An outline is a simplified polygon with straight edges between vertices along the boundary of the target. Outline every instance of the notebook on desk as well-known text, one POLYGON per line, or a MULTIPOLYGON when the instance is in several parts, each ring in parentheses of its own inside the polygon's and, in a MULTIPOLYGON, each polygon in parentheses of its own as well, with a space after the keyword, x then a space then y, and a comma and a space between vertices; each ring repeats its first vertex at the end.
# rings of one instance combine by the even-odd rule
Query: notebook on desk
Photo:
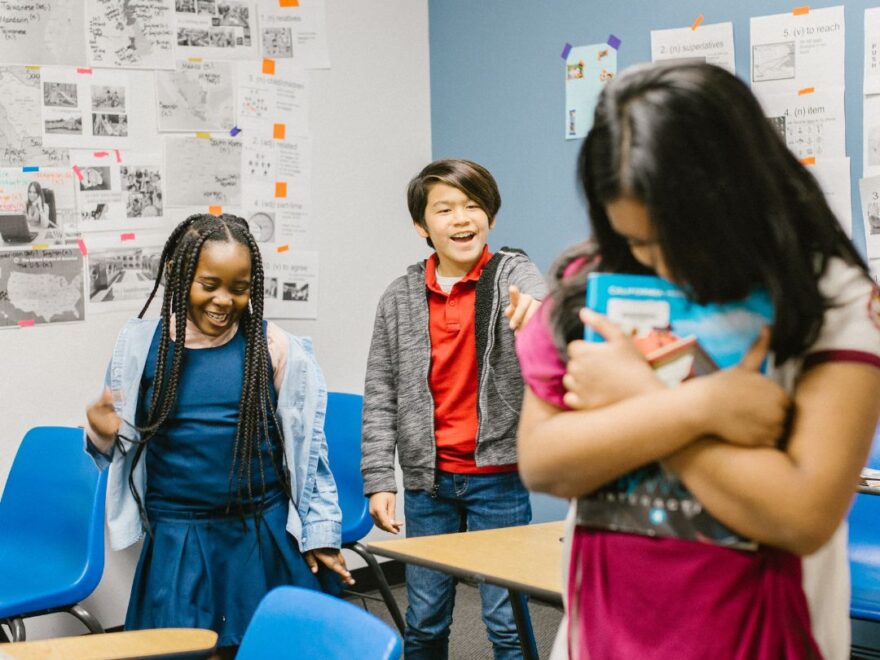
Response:
POLYGON ((0 236, 5 243, 27 243, 34 240, 37 236, 38 232, 30 230, 25 214, 13 214, 9 215, 0 215, 0 236))

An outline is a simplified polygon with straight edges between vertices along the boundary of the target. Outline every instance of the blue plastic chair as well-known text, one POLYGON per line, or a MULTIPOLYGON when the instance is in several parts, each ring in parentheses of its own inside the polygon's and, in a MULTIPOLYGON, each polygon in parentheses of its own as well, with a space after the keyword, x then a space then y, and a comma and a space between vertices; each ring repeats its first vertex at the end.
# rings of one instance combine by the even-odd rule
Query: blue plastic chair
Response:
POLYGON ((401 657, 401 642, 394 630, 378 618, 355 605, 321 592, 290 586, 280 586, 268 593, 260 602, 247 628, 235 660, 263 660, 268 657, 277 660, 289 660, 309 658, 324 660, 349 660, 354 657, 363 660, 395 660, 401 657))
MULTIPOLYGON (((0 502, 0 622, 10 629, 13 641, 24 641, 26 636, 23 619, 53 612, 65 611, 79 618, 93 634, 104 632, 99 622, 78 604, 92 593, 101 579, 104 565, 104 518, 107 471, 100 471, 83 449, 83 429, 70 427, 35 427, 26 433, 16 454, 0 502)), ((0 626, 0 638, 6 637, 0 626)))
POLYGON ((366 563, 377 582, 383 600, 401 634, 404 634, 404 620, 381 567, 373 555, 359 541, 372 529, 373 523, 369 511, 368 499, 364 495, 364 485, 360 470, 361 450, 361 426, 363 399, 361 395, 333 392, 329 392, 325 425, 330 467, 337 485, 339 502, 342 512, 342 546, 357 553, 366 563))
MULTIPOLYGON (((853 629, 853 648, 858 650, 871 649, 880 652, 880 496, 866 493, 858 493, 848 516, 849 530, 849 544, 848 549, 851 574, 851 605, 850 612, 853 629)), ((880 428, 875 436, 867 467, 880 470, 880 428)))

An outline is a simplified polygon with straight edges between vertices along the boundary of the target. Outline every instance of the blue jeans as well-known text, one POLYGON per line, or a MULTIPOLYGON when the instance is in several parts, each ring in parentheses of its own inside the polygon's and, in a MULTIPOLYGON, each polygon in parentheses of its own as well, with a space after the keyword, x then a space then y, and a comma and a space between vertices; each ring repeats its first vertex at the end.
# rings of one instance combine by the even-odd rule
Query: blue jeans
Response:
MULTIPOLYGON (((405 490, 405 529, 408 537, 489 529, 528 524, 532 518, 529 496, 516 472, 472 475, 438 472, 436 494, 421 490, 405 490)), ((408 600, 404 645, 406 660, 433 659, 445 660, 448 656, 448 643, 454 603, 456 579, 446 573, 406 564, 406 580, 408 600)), ((507 589, 480 583, 482 615, 497 660, 523 657, 507 589)))

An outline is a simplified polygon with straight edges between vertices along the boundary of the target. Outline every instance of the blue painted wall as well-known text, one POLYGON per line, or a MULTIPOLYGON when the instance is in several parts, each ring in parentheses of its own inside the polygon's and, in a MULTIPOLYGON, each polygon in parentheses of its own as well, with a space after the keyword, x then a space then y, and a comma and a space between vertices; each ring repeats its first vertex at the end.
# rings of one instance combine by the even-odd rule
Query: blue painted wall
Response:
MULTIPOLYGON (((574 46, 605 42, 611 33, 623 40, 618 53, 618 68, 650 60, 650 30, 690 26, 698 15, 704 14, 704 24, 733 21, 737 74, 749 80, 749 17, 786 12, 807 1, 741 0, 724 2, 710 0, 429 0, 429 21, 433 158, 465 157, 486 165, 499 181, 503 202, 496 227, 489 238, 492 248, 508 245, 524 248, 545 272, 561 249, 586 237, 588 229, 585 207, 575 181, 575 162, 582 140, 564 140, 564 66, 561 53, 566 41, 574 46)), ((847 0, 845 4, 846 34, 846 105, 847 153, 851 160, 854 241, 864 255, 864 238, 858 198, 858 180, 862 171, 862 100, 864 8, 880 5, 880 0, 847 0)), ((544 495, 532 495, 535 522, 562 518, 567 503, 544 495)), ((810 2, 812 8, 836 6, 842 2, 810 2)))
MULTIPOLYGON (((787 12, 803 3, 816 9, 845 3, 766 0, 739 0, 735 2, 680 0, 429 0, 432 131, 433 157, 466 157, 484 164, 497 177, 504 203, 489 242, 494 248, 506 245, 524 248, 545 272, 561 249, 587 236, 586 208, 575 184, 575 162, 582 140, 564 140, 564 71, 561 53, 566 41, 574 46, 605 42, 611 32, 623 40, 617 56, 619 67, 650 60, 650 30, 690 26, 698 15, 704 14, 704 24, 732 21, 734 29, 737 73, 747 80, 749 65, 749 17, 787 12)), ((880 0, 847 0, 845 4, 846 32, 846 106, 847 154, 851 159, 854 242, 864 254, 864 238, 858 199, 858 180, 862 171, 862 97, 864 8, 880 5, 880 0)))

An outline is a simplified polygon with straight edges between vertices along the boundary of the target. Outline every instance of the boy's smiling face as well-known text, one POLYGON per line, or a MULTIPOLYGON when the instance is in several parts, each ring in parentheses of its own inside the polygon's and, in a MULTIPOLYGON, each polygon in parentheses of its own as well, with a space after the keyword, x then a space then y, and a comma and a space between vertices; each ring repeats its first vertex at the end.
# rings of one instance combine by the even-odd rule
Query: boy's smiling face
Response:
POLYGON ((443 183, 436 183, 429 189, 425 211, 425 220, 426 228, 418 224, 413 225, 422 238, 430 238, 438 255, 438 273, 445 277, 460 277, 466 275, 480 258, 487 241, 489 231, 494 225, 494 218, 490 219, 482 207, 457 188, 443 183))

